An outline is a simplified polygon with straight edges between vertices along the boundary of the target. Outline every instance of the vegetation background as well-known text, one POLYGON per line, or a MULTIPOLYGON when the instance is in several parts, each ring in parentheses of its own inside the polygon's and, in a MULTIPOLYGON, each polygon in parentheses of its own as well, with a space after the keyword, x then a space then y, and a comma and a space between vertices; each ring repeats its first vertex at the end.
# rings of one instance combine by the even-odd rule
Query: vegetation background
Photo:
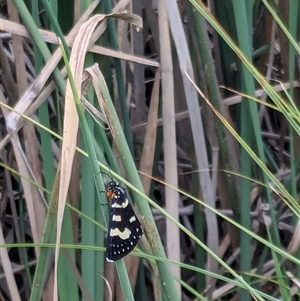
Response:
POLYGON ((300 155, 299 72, 300 62, 299 1, 243 0, 209 1, 151 1, 1 0, 0 38, 0 99, 1 103, 0 160, 0 300, 175 300, 300 300, 300 234, 299 171, 300 155), (128 194, 146 232, 133 254, 113 264, 105 262, 105 239, 109 207, 99 205, 105 201, 104 187, 100 170, 110 174, 128 188, 128 194))

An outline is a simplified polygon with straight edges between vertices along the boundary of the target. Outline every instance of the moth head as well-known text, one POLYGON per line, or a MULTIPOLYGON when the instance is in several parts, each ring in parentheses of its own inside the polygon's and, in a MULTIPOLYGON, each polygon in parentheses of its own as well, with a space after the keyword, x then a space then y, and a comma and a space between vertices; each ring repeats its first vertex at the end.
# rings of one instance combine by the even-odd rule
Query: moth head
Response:
POLYGON ((115 194, 115 189, 117 185, 117 183, 113 181, 109 182, 106 186, 106 195, 108 199, 112 200, 114 198, 115 194))

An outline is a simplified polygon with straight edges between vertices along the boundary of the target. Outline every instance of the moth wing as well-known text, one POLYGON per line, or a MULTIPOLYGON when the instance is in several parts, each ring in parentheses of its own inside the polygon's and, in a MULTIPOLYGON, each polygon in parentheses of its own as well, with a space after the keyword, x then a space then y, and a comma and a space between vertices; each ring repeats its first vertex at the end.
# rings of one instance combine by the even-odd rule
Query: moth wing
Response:
POLYGON ((106 255, 107 261, 115 261, 120 259, 125 256, 133 250, 142 236, 143 232, 141 225, 132 207, 127 198, 125 193, 115 196, 111 201, 111 205, 110 216, 107 239, 107 244, 106 255))

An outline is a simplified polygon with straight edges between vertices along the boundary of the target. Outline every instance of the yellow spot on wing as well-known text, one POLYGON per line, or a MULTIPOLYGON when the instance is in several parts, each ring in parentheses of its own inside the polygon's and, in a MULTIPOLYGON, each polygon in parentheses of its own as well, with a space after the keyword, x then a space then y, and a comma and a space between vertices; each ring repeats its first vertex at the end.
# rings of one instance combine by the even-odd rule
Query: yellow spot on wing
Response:
POLYGON ((122 233, 118 228, 114 228, 116 229, 111 229, 110 232, 110 236, 117 236, 124 240, 128 239, 130 237, 131 233, 131 231, 127 228, 126 227, 122 233))
POLYGON ((126 197, 125 202, 122 203, 122 207, 125 208, 128 206, 129 202, 127 198, 126 197))
POLYGON ((113 215, 112 220, 114 221, 121 222, 121 216, 119 215, 113 215))
POLYGON ((128 206, 129 202, 127 198, 126 198, 124 202, 121 204, 119 204, 116 202, 111 205, 112 208, 126 208, 128 206))
POLYGON ((132 216, 129 220, 130 223, 135 222, 133 221, 137 221, 136 220, 135 216, 132 216))

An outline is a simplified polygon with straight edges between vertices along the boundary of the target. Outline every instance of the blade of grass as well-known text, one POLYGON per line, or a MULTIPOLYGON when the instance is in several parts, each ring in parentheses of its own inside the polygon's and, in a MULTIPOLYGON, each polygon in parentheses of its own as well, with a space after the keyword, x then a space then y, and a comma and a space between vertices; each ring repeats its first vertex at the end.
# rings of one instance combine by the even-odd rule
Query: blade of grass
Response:
MULTIPOLYGON (((42 248, 37 263, 33 281, 32 289, 30 297, 30 301, 40 301, 43 291, 45 282, 47 278, 52 256, 54 250, 46 248, 42 248)), ((53 243, 55 240, 56 218, 56 214, 58 198, 58 190, 60 174, 60 168, 58 167, 56 176, 53 187, 53 191, 51 197, 46 219, 43 237, 42 238, 42 243, 53 243)))
MULTIPOLYGON (((104 274, 104 265, 102 264, 99 271, 100 266, 95 262, 99 262, 103 263, 104 259, 104 252, 99 253, 92 251, 86 251, 82 250, 81 255, 82 277, 87 289, 93 300, 97 300, 101 299, 101 296, 104 296, 104 292, 98 297, 96 293, 98 288, 103 287, 103 279, 96 276, 104 274)), ((97 215, 96 209, 99 205, 97 207, 97 195, 95 190, 94 179, 93 180, 94 175, 91 166, 89 162, 89 158, 81 157, 81 202, 81 208, 83 213, 95 220, 97 215)), ((97 238, 96 234, 97 230, 95 224, 83 219, 81 225, 82 239, 82 243, 89 245, 97 245, 97 238)), ((94 136, 95 126, 92 117, 86 112, 86 119, 92 136, 94 136)), ((85 53, 85 66, 91 66, 94 62, 94 55, 90 53, 85 53)), ((95 99, 95 92, 90 88, 87 93, 86 97, 91 105, 94 105, 95 99)), ((90 1, 83 1, 80 6, 82 12, 84 11, 90 3, 90 1)), ((82 149, 86 150, 85 142, 81 140, 82 149)), ((101 230, 101 236, 104 237, 104 232, 101 230)), ((104 241, 103 239, 100 243, 101 246, 104 241)), ((104 222, 103 217, 100 219, 104 222)), ((98 215, 100 215, 99 211, 98 215)))
MULTIPOLYGON (((126 95, 123 75, 121 61, 118 59, 114 59, 114 63, 116 71, 116 76, 118 88, 118 97, 120 102, 122 118, 126 139, 130 149, 132 153, 133 151, 132 138, 132 134, 130 128, 129 112, 128 111, 126 99, 126 95)), ((118 40, 115 22, 111 17, 107 21, 108 32, 110 40, 111 45, 114 50, 118 49, 118 40)), ((106 13, 112 13, 112 2, 109 0, 103 0, 104 9, 106 13)))
MULTIPOLYGON (((194 77, 193 66, 191 60, 188 45, 177 3, 175 0, 170 1, 165 1, 168 13, 169 23, 176 49, 178 57, 186 101, 189 113, 190 120, 197 164, 200 170, 204 170, 199 178, 199 186, 201 189, 201 194, 203 198, 210 206, 214 206, 215 202, 215 194, 209 170, 208 153, 203 125, 202 117, 198 109, 199 105, 197 93, 193 88, 191 84, 185 75, 186 71, 193 79, 194 77)), ((211 249, 216 250, 218 242, 216 240, 215 226, 209 226, 207 229, 208 244, 211 249)), ((216 225, 216 217, 214 213, 210 211, 205 211, 205 217, 207 221, 207 225, 216 225)), ((212 264, 212 268, 216 271, 217 263, 209 255, 207 262, 212 264)))
MULTIPOLYGON (((177 158, 176 132, 175 123, 175 106, 174 89, 173 70, 172 55, 170 38, 169 25, 166 4, 164 1, 158 1, 158 18, 159 28, 160 50, 161 71, 162 91, 162 106, 163 128, 164 167, 165 181, 174 187, 178 187, 177 158)), ((166 223, 166 241, 168 258, 178 261, 180 260, 180 236, 179 229, 171 221, 167 220, 166 223)), ((165 186, 166 209, 175 219, 179 220, 179 196, 177 191, 165 186)), ((180 268, 177 266, 170 266, 171 271, 175 277, 180 278, 180 268)), ((179 296, 181 296, 181 288, 179 283, 175 283, 176 287, 179 296)))
MULTIPOLYGON (((290 296, 288 290, 287 291, 288 285, 286 277, 284 277, 284 267, 285 266, 281 265, 279 257, 273 250, 271 250, 277 277, 279 289, 281 293, 280 295, 281 295, 282 300, 287 301, 288 301, 290 300, 290 296)), ((269 230, 270 224, 268 217, 264 216, 264 221, 268 235, 269 240, 272 244, 272 236, 269 230)))
MULTIPOLYGON (((264 163, 265 160, 261 139, 260 125, 258 115, 258 109, 255 103, 243 99, 241 105, 241 138, 249 145, 253 145, 254 152, 255 150, 264 163)), ((250 34, 252 26, 251 3, 242 0, 240 1, 233 0, 233 9, 236 26, 238 45, 244 52, 248 59, 252 62, 252 51, 251 53, 252 37, 250 34)), ((241 180, 240 213, 240 220, 242 225, 247 229, 251 229, 251 218, 249 214, 251 210, 251 182, 244 178, 241 180)), ((242 271, 249 271, 251 268, 251 237, 244 232, 240 232, 240 245, 241 247, 240 264, 242 271)), ((242 63, 240 72, 242 89, 245 90, 246 94, 255 95, 255 83, 252 75, 246 67, 242 63)), ((241 148, 241 173, 250 178, 253 172, 251 158, 245 149, 241 148)), ((240 298, 246 301, 250 301, 252 297, 247 291, 241 290, 240 293, 240 298)), ((266 194, 269 201, 271 203, 270 191, 266 189, 266 194)), ((245 274, 245 281, 250 283, 250 277, 245 274)), ((265 178, 264 174, 261 175, 265 178)))
MULTIPOLYGON (((9 259, 8 250, 6 249, 0 251, 1 255, 1 262, 5 275, 8 287, 8 290, 10 293, 12 300, 21 301, 21 298, 19 294, 17 285, 14 276, 13 269, 11 263, 9 259)), ((0 243, 1 245, 5 245, 5 244, 2 227, 0 223, 0 243)))

